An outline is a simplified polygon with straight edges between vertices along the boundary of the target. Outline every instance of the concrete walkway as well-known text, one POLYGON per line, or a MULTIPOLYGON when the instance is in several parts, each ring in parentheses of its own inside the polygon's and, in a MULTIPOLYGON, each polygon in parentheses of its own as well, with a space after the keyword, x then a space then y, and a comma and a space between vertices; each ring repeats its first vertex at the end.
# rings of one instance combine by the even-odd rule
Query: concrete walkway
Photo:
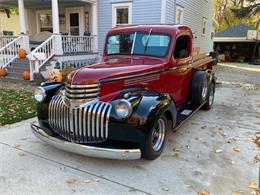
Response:
POLYGON ((218 77, 224 82, 218 85, 216 93, 214 108, 210 111, 200 111, 180 129, 176 133, 168 132, 166 148, 161 157, 153 161, 148 161, 143 159, 134 161, 119 161, 89 158, 64 152, 54 148, 42 142, 31 134, 29 124, 33 119, 5 127, 0 128, 0 193, 5 195, 14 194, 60 194, 170 194, 183 195, 198 194, 198 192, 207 191, 214 195, 230 195, 234 192, 247 195, 253 191, 254 184, 258 185, 259 171, 259 163, 254 159, 260 150, 253 140, 260 131, 260 92, 259 88, 260 78, 252 84, 245 83, 248 78, 230 70, 231 74, 238 74, 237 80, 222 76, 225 70, 217 68, 218 77))

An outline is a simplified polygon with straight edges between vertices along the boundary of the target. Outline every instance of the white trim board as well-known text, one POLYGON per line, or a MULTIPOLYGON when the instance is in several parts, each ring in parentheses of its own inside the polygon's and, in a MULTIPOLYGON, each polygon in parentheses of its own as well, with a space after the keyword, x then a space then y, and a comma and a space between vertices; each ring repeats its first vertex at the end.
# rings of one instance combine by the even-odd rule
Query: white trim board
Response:
POLYGON ((213 40, 215 42, 255 42, 255 40, 249 40, 245 37, 214 37, 213 40))
POLYGON ((161 0, 161 23, 164 24, 166 23, 166 0, 161 0))
POLYGON ((70 8, 66 8, 65 10, 66 26, 66 31, 70 31, 70 21, 69 14, 72 13, 78 13, 79 15, 79 36, 83 36, 85 29, 85 25, 84 21, 85 23, 84 12, 84 7, 72 7, 70 8))
POLYGON ((129 3, 113 3, 112 6, 112 27, 115 27, 117 25, 116 22, 116 9, 119 8, 128 8, 129 13, 128 14, 128 24, 132 24, 132 2, 127 2, 129 3))

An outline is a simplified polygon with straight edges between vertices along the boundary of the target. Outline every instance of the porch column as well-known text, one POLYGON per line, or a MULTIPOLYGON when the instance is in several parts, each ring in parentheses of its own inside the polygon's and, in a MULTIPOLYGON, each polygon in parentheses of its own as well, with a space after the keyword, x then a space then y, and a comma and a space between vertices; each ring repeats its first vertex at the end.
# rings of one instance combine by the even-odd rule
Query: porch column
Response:
POLYGON ((92 4, 92 34, 94 37, 94 41, 93 45, 94 43, 93 49, 95 52, 98 51, 98 36, 97 38, 98 32, 98 19, 97 2, 93 3, 92 4))
POLYGON ((59 13, 58 4, 58 0, 52 0, 52 14, 53 30, 53 34, 55 35, 54 46, 53 44, 55 55, 61 55, 63 54, 62 43, 62 38, 60 34, 59 19, 59 13))
POLYGON ((18 0, 19 14, 20 31, 20 36, 22 36, 21 44, 20 42, 22 48, 25 49, 27 54, 30 52, 29 40, 29 36, 27 35, 26 28, 26 20, 24 4, 24 0, 18 0))
POLYGON ((53 28, 53 32, 54 34, 58 34, 60 33, 59 22, 59 15, 58 4, 58 0, 52 0, 52 14, 53 28))
POLYGON ((25 11, 24 4, 24 0, 18 0, 19 12, 20 29, 20 31, 21 34, 26 34, 26 25, 25 20, 26 22, 25 11))

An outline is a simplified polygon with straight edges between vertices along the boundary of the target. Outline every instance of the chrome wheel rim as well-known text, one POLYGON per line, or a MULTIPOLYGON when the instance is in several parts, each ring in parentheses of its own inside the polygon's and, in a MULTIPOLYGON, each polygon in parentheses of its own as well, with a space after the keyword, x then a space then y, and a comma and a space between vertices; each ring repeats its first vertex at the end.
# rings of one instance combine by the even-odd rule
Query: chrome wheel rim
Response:
POLYGON ((213 103, 214 97, 214 92, 212 88, 210 91, 209 97, 209 101, 208 99, 209 103, 210 107, 213 103))
POLYGON ((206 98, 207 92, 208 85, 207 87, 207 82, 204 82, 203 85, 202 93, 202 97, 205 101, 206 98))
POLYGON ((158 151, 161 149, 164 142, 165 136, 165 126, 166 128, 165 121, 163 119, 159 119, 157 124, 155 128, 153 129, 152 134, 152 142, 153 150, 157 152, 158 151))

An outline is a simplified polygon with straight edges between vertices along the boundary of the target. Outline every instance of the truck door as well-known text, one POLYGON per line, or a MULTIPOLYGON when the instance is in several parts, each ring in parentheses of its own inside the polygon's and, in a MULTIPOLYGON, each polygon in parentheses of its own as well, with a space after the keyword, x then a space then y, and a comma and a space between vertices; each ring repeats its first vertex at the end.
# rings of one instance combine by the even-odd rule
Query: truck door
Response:
POLYGON ((171 85, 169 85, 169 90, 171 95, 175 100, 177 105, 183 104, 187 101, 189 93, 189 89, 191 80, 192 72, 192 58, 191 54, 192 48, 192 41, 191 36, 186 34, 187 35, 182 35, 178 36, 177 40, 176 40, 172 57, 172 61, 173 67, 169 70, 170 77, 169 77, 171 85))

